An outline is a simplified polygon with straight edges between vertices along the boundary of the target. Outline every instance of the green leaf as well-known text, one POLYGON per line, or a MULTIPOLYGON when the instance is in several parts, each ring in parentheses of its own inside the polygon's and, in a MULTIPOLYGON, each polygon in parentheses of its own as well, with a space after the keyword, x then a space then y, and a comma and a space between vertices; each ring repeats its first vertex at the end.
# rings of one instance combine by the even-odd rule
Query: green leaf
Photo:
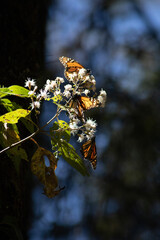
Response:
POLYGON ((29 97, 28 93, 29 91, 29 90, 21 86, 15 85, 13 85, 8 88, 12 93, 12 95, 15 95, 21 97, 29 97))
POLYGON ((2 98, 9 94, 11 94, 11 90, 10 90, 7 88, 0 88, 0 98, 2 98))
POLYGON ((76 151, 72 145, 68 143, 70 139, 70 131, 68 130, 69 126, 65 121, 59 120, 58 122, 54 122, 53 126, 50 130, 52 138, 51 139, 52 148, 54 151, 58 151, 59 155, 60 156, 61 156, 73 167, 83 175, 89 175, 82 160, 78 154, 77 155, 76 151))
POLYGON ((0 104, 4 106, 7 110, 9 112, 14 110, 18 108, 21 108, 19 107, 18 106, 15 102, 13 102, 10 100, 6 98, 2 98, 1 100, 0 98, 0 104))
MULTIPOLYGON (((18 108, 22 107, 21 106, 14 102, 12 102, 8 99, 6 98, 2 98, 1 100, 0 98, 0 103, 6 108, 8 112, 15 110, 18 108)), ((29 131, 30 132, 32 133, 34 130, 34 124, 32 124, 31 116, 29 114, 27 118, 22 118, 20 119, 24 125, 29 131)))
POLYGON ((0 98, 2 98, 8 95, 15 95, 21 97, 29 97, 28 93, 29 91, 29 90, 23 87, 17 85, 13 85, 7 88, 0 88, 0 98))
POLYGON ((14 111, 12 111, 1 116, 0 117, 0 122, 13 124, 17 123, 20 118, 23 117, 23 118, 27 116, 31 111, 24 109, 18 109, 14 111))
POLYGON ((86 168, 82 160, 78 154, 76 152, 75 148, 70 144, 64 140, 61 140, 61 150, 63 158, 74 168, 78 171, 83 175, 88 175, 89 177, 89 173, 88 173, 86 168))
POLYGON ((54 127, 50 128, 51 136, 52 136, 56 139, 54 140, 57 141, 60 139, 63 139, 69 142, 71 135, 71 134, 69 130, 68 131, 69 127, 68 123, 62 120, 57 121, 59 122, 55 122, 54 121, 53 126, 54 127))

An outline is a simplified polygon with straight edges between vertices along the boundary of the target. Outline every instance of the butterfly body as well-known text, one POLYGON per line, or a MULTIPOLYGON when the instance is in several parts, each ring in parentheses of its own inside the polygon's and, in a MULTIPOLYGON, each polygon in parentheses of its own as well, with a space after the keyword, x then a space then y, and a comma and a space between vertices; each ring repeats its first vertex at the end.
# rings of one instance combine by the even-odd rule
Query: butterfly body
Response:
POLYGON ((87 141, 83 144, 81 148, 81 152, 84 158, 90 161, 92 166, 94 170, 96 169, 97 161, 97 152, 96 148, 95 137, 93 137, 93 138, 87 141))

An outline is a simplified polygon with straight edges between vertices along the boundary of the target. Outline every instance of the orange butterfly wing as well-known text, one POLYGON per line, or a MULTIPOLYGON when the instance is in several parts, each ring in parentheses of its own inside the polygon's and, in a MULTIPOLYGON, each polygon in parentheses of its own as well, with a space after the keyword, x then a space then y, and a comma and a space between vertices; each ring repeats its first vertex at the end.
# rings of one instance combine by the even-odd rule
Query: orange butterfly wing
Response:
POLYGON ((84 158, 90 161, 93 168, 94 169, 96 169, 97 161, 97 153, 96 148, 95 137, 94 137, 90 140, 89 140, 82 145, 81 152, 84 158))
POLYGON ((82 96, 75 95, 73 99, 71 101, 69 106, 72 108, 75 108, 77 110, 77 114, 79 118, 83 118, 83 111, 88 110, 90 109, 98 106, 98 101, 95 99, 90 97, 82 96))
POLYGON ((98 106, 98 102, 95 98, 83 96, 78 96, 78 99, 84 111, 85 110, 89 110, 90 109, 98 106))
POLYGON ((84 68, 84 67, 73 59, 66 57, 63 56, 59 58, 60 61, 63 65, 65 67, 64 74, 67 79, 70 80, 70 74, 74 73, 74 72, 78 73, 80 69, 84 68))
POLYGON ((75 95, 71 101, 69 105, 70 108, 72 108, 76 109, 78 118, 83 119, 83 109, 79 100, 79 98, 80 96, 75 95))

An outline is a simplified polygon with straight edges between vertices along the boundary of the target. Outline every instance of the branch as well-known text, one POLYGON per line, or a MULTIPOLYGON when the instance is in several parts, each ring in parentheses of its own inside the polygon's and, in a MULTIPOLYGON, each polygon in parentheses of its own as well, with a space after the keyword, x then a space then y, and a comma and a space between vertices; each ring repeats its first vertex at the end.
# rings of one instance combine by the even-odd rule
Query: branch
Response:
POLYGON ((21 144, 29 139, 34 137, 36 135, 43 129, 51 122, 56 118, 57 118, 60 113, 62 110, 61 110, 57 111, 57 112, 54 117, 51 118, 45 125, 40 128, 38 128, 36 132, 35 132, 23 139, 17 142, 12 144, 4 149, 0 151, 0 154, 2 154, 2 153, 7 151, 8 150, 9 150, 14 147, 20 144, 21 144))

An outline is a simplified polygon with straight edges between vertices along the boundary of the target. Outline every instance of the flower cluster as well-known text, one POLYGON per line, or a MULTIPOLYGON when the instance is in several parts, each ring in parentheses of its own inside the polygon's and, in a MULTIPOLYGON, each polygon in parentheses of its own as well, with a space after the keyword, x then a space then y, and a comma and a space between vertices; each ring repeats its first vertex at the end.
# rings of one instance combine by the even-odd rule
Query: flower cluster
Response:
POLYGON ((28 93, 32 100, 31 107, 32 109, 36 108, 34 109, 40 108, 40 104, 41 100, 45 99, 50 98, 50 93, 51 93, 55 96, 61 95, 61 83, 64 83, 64 79, 60 77, 58 77, 54 80, 49 80, 48 78, 44 87, 44 89, 40 89, 39 93, 37 93, 38 88, 34 79, 27 78, 27 80, 25 82, 25 87, 27 87, 29 88, 29 92, 28 93))
POLYGON ((101 89, 101 90, 97 98, 90 96, 95 94, 96 88, 96 82, 94 76, 90 74, 90 71, 82 67, 78 70, 72 71, 74 72, 69 72, 65 66, 65 76, 68 81, 65 85, 65 79, 58 77, 54 80, 47 80, 44 89, 40 89, 39 93, 37 93, 37 87, 34 79, 28 78, 25 83, 25 87, 29 87, 29 94, 32 100, 31 108, 40 108, 40 100, 50 98, 51 93, 55 97, 60 96, 59 101, 57 105, 59 107, 63 106, 63 111, 64 109, 68 112, 69 120, 69 129, 73 135, 78 135, 78 141, 81 142, 86 139, 87 140, 92 139, 95 134, 97 125, 96 121, 89 118, 85 119, 84 115, 84 111, 97 107, 104 107, 106 102, 107 94, 105 90, 101 89))
POLYGON ((91 90, 94 91, 95 91, 96 87, 95 88, 96 82, 94 76, 89 74, 87 70, 83 68, 79 70, 77 74, 77 72, 69 73, 67 78, 71 83, 76 84, 78 91, 81 92, 85 90, 83 89, 87 90, 87 95, 91 90))

